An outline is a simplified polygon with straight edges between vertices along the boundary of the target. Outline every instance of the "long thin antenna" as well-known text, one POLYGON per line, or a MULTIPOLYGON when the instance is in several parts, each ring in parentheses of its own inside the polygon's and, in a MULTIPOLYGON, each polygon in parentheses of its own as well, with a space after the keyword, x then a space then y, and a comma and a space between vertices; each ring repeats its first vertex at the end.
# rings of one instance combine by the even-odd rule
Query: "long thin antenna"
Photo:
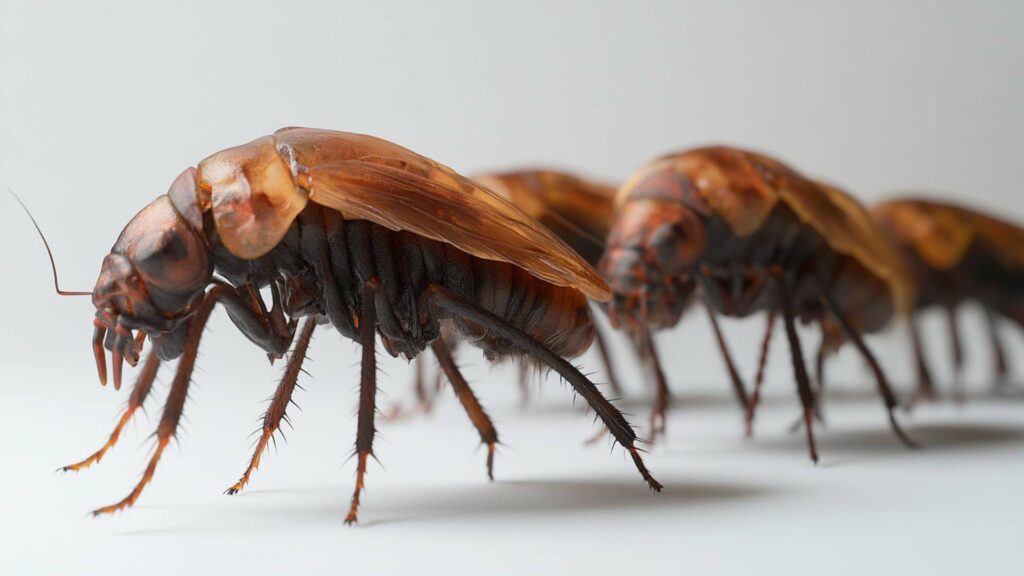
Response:
POLYGON ((53 276, 54 286, 57 294, 63 296, 91 296, 93 292, 77 291, 65 291, 60 288, 58 279, 58 275, 52 251, 45 236, 37 222, 27 207, 17 194, 8 186, 6 190, 14 197, 31 221, 43 243, 49 258, 50 263, 53 276))

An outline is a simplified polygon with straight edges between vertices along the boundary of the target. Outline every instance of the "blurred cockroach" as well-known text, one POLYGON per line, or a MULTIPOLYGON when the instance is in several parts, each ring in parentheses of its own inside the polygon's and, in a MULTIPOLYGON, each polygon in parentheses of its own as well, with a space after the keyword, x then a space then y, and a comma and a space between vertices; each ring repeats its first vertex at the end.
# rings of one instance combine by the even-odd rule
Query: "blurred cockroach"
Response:
POLYGON ((853 342, 872 369, 894 431, 907 445, 912 445, 895 420, 897 400, 883 372, 861 336, 882 328, 894 314, 909 307, 913 292, 896 251, 875 232, 867 212, 848 195, 827 191, 778 161, 756 153, 725 147, 709 147, 668 155, 642 168, 619 191, 614 222, 600 270, 614 291, 609 307, 613 323, 633 330, 638 325, 658 329, 675 325, 697 286, 713 312, 741 318, 763 310, 769 314, 769 328, 776 314, 781 314, 790 346, 799 396, 803 406, 810 457, 818 461, 813 432, 814 396, 795 326, 797 321, 834 321, 846 338, 853 342))
POLYGON ((900 249, 919 288, 916 304, 909 312, 908 320, 918 379, 918 386, 913 398, 932 397, 935 393, 931 372, 924 355, 917 316, 921 311, 934 306, 944 309, 948 316, 958 396, 962 397, 963 350, 955 310, 963 303, 974 300, 984 311, 994 358, 996 384, 1005 382, 1008 370, 1005 350, 997 328, 998 317, 1006 318, 1024 328, 1024 229, 1006 221, 961 206, 919 198, 899 198, 880 203, 873 208, 872 215, 882 230, 900 249))
MULTIPOLYGON (((612 223, 616 188, 563 172, 550 170, 520 170, 476 175, 474 179, 510 202, 547 227, 592 265, 596 266, 604 252, 604 242, 612 223)), ((642 346, 643 338, 633 343, 639 356, 652 370, 657 387, 659 402, 652 415, 652 436, 664 430, 664 408, 668 402, 667 381, 652 347, 642 346)), ((612 392, 617 395, 621 393, 609 352, 599 328, 595 325, 595 345, 602 360, 612 392)), ((746 393, 713 317, 711 317, 726 365, 733 380, 734 390, 742 407, 746 407, 746 393)), ((417 396, 425 398, 422 374, 422 367, 418 367, 417 396)), ((520 385, 527 383, 526 374, 520 373, 520 385)))
MULTIPOLYGON (((113 512, 132 505, 150 480, 163 452, 178 428, 204 326, 215 304, 222 303, 238 330, 273 358, 283 356, 294 341, 284 376, 264 418, 262 435, 246 472, 230 492, 242 489, 284 417, 315 326, 327 323, 363 347, 356 443, 357 477, 347 522, 355 522, 374 435, 377 334, 390 355, 413 358, 430 345, 442 360, 449 354, 439 335, 441 322, 450 321, 464 339, 481 348, 489 359, 526 354, 555 370, 589 403, 620 445, 627 449, 643 478, 654 491, 662 487, 647 470, 636 447, 637 435, 623 416, 567 358, 583 353, 595 334, 587 298, 606 301, 611 292, 592 267, 543 226, 491 192, 442 165, 392 143, 371 136, 305 128, 288 128, 215 154, 179 175, 166 194, 158 197, 130 221, 104 261, 92 298, 97 310, 93 343, 101 380, 105 380, 105 349, 112 352, 114 384, 120 384, 122 360, 138 358, 136 330, 148 337, 153 347, 129 403, 127 417, 144 399, 161 361, 180 358, 156 435, 157 446, 141 480, 127 497, 94 513, 113 512), (273 304, 268 311, 259 290, 269 288, 273 304), (295 338, 298 318, 305 319, 295 338)), ((91 465, 115 441, 120 425, 105 448, 69 470, 91 465)), ((449 376, 459 374, 453 363, 444 367, 449 376)))

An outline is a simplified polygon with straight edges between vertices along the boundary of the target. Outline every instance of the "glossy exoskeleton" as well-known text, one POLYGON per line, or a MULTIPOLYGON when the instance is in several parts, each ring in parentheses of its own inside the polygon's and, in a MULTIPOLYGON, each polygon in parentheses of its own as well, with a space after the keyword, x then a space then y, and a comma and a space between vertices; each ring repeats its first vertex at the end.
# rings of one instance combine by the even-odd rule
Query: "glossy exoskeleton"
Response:
MULTIPOLYGON (((439 335, 442 322, 450 322, 464 340, 482 349, 489 359, 526 354, 557 371, 586 400, 634 462, 652 490, 662 487, 648 472, 636 447, 637 435, 621 413, 566 359, 584 352, 595 335, 588 299, 607 300, 609 288, 589 265, 546 228, 488 190, 444 166, 390 142, 365 135, 291 127, 213 155, 181 173, 168 192, 152 202, 127 225, 104 262, 92 297, 96 310, 94 348, 102 381, 106 377, 105 349, 112 353, 115 386, 120 383, 122 361, 137 361, 143 334, 153 344, 122 422, 143 402, 161 361, 180 359, 156 434, 156 448, 142 479, 126 498, 95 513, 113 512, 133 504, 149 481, 166 446, 177 431, 205 323, 216 303, 223 304, 236 327, 271 357, 282 357, 295 342, 285 374, 264 419, 263 434, 248 468, 231 493, 243 487, 284 416, 315 326, 329 325, 363 346, 356 444, 357 480, 347 521, 355 522, 368 458, 372 453, 376 399, 376 339, 393 356, 415 357, 430 345, 441 358, 448 352, 439 335), (268 308, 259 293, 269 288, 273 302, 268 308)), ((97 461, 120 433, 120 425, 100 452, 68 469, 78 469, 97 461)))
POLYGON ((952 355, 958 387, 958 397, 962 397, 963 348, 955 309, 965 302, 975 302, 984 311, 994 357, 996 384, 1004 383, 1008 372, 1006 352, 997 327, 999 317, 1006 319, 1019 328, 1024 328, 1024 229, 1005 220, 961 206, 917 197, 890 199, 873 207, 872 215, 887 237, 898 246, 918 287, 917 300, 907 317, 915 356, 918 382, 915 398, 935 396, 931 371, 924 355, 918 317, 921 312, 934 306, 946 310, 950 328, 952 355))
POLYGON ((619 191, 614 224, 607 243, 607 251, 599 268, 614 292, 609 306, 613 322, 631 329, 639 325, 657 329, 675 326, 696 289, 715 313, 740 318, 767 311, 770 327, 776 314, 781 315, 790 346, 798 393, 803 406, 810 456, 817 461, 813 430, 815 400, 796 329, 796 321, 835 323, 846 338, 852 341, 871 367, 894 430, 909 445, 893 414, 898 403, 885 375, 860 336, 883 328, 898 312, 907 308, 913 292, 896 251, 877 233, 866 210, 847 195, 812 182, 780 162, 760 154, 727 147, 706 147, 668 155, 643 167, 619 191))

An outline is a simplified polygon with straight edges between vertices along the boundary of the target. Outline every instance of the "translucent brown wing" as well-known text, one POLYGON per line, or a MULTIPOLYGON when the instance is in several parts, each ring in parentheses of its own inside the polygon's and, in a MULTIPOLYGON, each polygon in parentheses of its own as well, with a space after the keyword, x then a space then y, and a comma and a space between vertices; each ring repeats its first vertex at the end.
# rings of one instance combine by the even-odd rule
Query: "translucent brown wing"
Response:
POLYGON ((1024 268, 1024 229, 1007 222, 977 211, 952 204, 918 198, 901 198, 880 203, 873 208, 872 214, 900 242, 908 247, 930 267, 940 270, 949 269, 959 264, 974 242, 984 243, 984 249, 1012 268, 1024 268))
POLYGON ((859 262, 878 276, 887 280, 893 293, 897 312, 908 312, 912 307, 916 287, 896 246, 889 242, 864 205, 842 190, 829 184, 818 182, 818 186, 823 191, 828 202, 820 202, 821 195, 807 190, 796 192, 785 192, 787 203, 799 214, 803 211, 814 217, 801 217, 814 227, 826 240, 833 249, 856 257, 859 262))
POLYGON ((558 285, 576 287, 592 299, 606 302, 610 297, 610 290, 594 269, 549 230, 492 192, 447 169, 435 168, 436 173, 423 175, 408 171, 400 160, 391 162, 385 157, 375 157, 369 160, 350 160, 311 166, 298 174, 299 184, 308 190, 310 201, 338 210, 347 218, 369 220, 393 230, 404 230, 452 245, 476 257, 509 262, 548 282, 558 285))
POLYGON ((339 210, 348 218, 366 219, 393 230, 404 230, 450 244, 474 256, 512 263, 537 277, 557 285, 573 286, 595 300, 608 300, 611 291, 593 269, 549 230, 498 196, 447 167, 386 140, 367 135, 306 128, 285 128, 269 136, 216 153, 198 164, 196 204, 203 210, 211 210, 222 240, 234 255, 248 259, 258 258, 274 248, 308 200, 339 210))
POLYGON ((784 202, 804 222, 820 234, 833 250, 855 258, 871 272, 889 283, 898 311, 907 310, 913 293, 910 281, 895 250, 885 241, 867 213, 855 199, 835 188, 827 189, 808 179, 778 160, 754 152, 722 146, 695 149, 667 156, 653 163, 632 178, 623 188, 617 201, 624 201, 633 187, 638 187, 643 180, 660 171, 667 171, 685 176, 692 193, 701 199, 712 212, 724 220, 737 236, 746 236, 759 229, 778 202, 784 202))
POLYGON ((520 170, 514 171, 473 175, 473 180, 499 195, 553 232, 592 265, 596 264, 604 252, 604 242, 612 222, 615 188, 578 177, 569 173, 551 170, 520 170))

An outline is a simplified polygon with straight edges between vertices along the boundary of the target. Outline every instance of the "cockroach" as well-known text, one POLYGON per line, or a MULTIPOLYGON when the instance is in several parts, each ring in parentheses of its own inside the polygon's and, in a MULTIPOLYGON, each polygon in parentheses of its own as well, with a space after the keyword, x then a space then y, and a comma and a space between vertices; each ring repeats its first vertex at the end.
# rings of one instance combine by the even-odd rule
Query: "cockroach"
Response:
POLYGON ((897 245, 919 287, 917 300, 907 317, 918 382, 913 398, 934 397, 936 392, 928 363, 924 354, 918 318, 922 311, 934 307, 945 310, 949 326, 951 348, 958 399, 963 397, 961 374, 964 358, 956 311, 961 304, 971 301, 980 305, 986 318, 997 386, 1005 382, 1008 372, 1005 348, 998 329, 999 318, 1008 319, 1019 328, 1024 327, 1024 228, 993 216, 962 206, 916 197, 890 199, 872 208, 873 217, 889 239, 897 245))
MULTIPOLYGON (((550 230, 592 266, 596 266, 603 252, 604 240, 610 225, 616 187, 580 177, 567 172, 543 169, 528 169, 474 175, 473 179, 505 199, 550 230)), ((595 346, 605 369, 611 393, 620 397, 622 390, 614 370, 606 340, 595 323, 595 346)), ((521 363, 520 382, 525 399, 528 385, 527 363, 521 363)))
POLYGON ((754 152, 721 146, 694 149, 665 156, 640 169, 619 191, 614 222, 599 269, 614 291, 609 306, 612 322, 630 329, 639 325, 657 329, 675 326, 696 288, 713 313, 742 319, 762 310, 768 313, 772 325, 775 314, 781 315, 790 347, 799 398, 802 404, 810 458, 816 463, 818 458, 813 432, 815 399, 795 323, 834 321, 846 338, 853 343, 872 369, 893 430, 904 443, 914 445, 895 420, 896 397, 881 367, 861 337, 882 327, 898 312, 907 308, 914 292, 893 248, 873 231, 868 213, 848 195, 829 192, 777 160, 754 152))
MULTIPOLYGON (((575 250, 589 263, 596 266, 604 254, 604 242, 611 228, 614 212, 615 187, 585 180, 570 174, 543 170, 535 171, 528 170, 475 176, 476 180, 487 186, 545 225, 575 250)), ((642 329, 640 335, 634 335, 634 347, 640 359, 646 363, 653 373, 658 392, 658 401, 652 414, 651 439, 665 430, 664 414, 668 404, 668 391, 667 380, 649 336, 642 329)), ((713 316, 712 325, 739 403, 745 408, 747 400, 744 387, 713 316)), ((620 390, 604 339, 598 329, 595 343, 609 377, 612 391, 616 393, 620 390)))
MULTIPOLYGON (((246 471, 229 492, 242 490, 283 419, 315 327, 326 324, 363 346, 356 440, 357 476, 346 523, 355 522, 375 432, 377 337, 389 354, 413 359, 429 345, 442 360, 449 352, 438 334, 446 321, 490 359, 526 354, 561 374, 588 403, 632 460, 652 491, 662 489, 646 467, 637 448, 638 436, 625 418, 568 359, 585 351, 595 334, 587 297, 600 302, 611 297, 609 288, 592 267, 542 225, 485 188, 445 166, 388 141, 366 135, 305 128, 287 128, 237 147, 218 152, 182 172, 167 191, 132 218, 104 260, 92 297, 96 312, 93 342, 100 379, 105 380, 106 350, 111 352, 114 386, 120 385, 122 361, 138 359, 137 330, 153 344, 127 408, 129 418, 145 398, 161 362, 178 358, 178 365, 156 433, 156 447, 143 476, 127 498, 95 511, 96 515, 131 507, 151 480, 162 453, 177 431, 205 323, 216 304, 223 304, 236 328, 272 358, 282 358, 294 342, 285 372, 263 420, 262 434, 246 471), (268 308, 259 290, 269 289, 273 304, 268 308)), ((80 469, 100 459, 102 452, 67 469, 80 469)), ((459 373, 453 363, 444 368, 450 377, 459 373)))

